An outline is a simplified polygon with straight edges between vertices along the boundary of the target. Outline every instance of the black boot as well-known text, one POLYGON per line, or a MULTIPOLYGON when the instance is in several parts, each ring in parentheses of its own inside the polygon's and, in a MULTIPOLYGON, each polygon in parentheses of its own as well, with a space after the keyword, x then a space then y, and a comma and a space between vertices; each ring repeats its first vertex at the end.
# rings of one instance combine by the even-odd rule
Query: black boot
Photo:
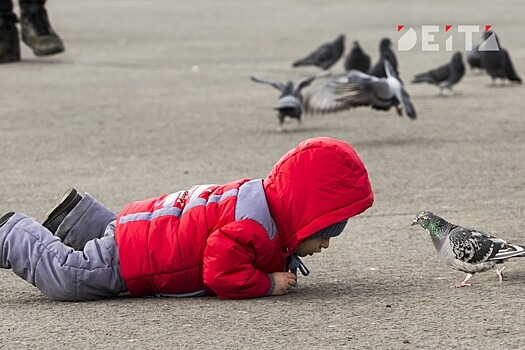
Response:
POLYGON ((33 51, 36 56, 44 56, 56 54, 64 51, 64 46, 62 41, 52 28, 45 8, 41 7, 22 9, 21 21, 22 37, 23 42, 33 49, 33 51))
POLYGON ((42 222, 42 226, 46 227, 51 233, 55 234, 58 228, 62 222, 65 218, 73 209, 80 201, 83 197, 73 188, 69 188, 62 196, 52 207, 48 212, 44 218, 42 222))
POLYGON ((19 41, 18 30, 16 26, 17 19, 14 14, 2 15, 0 13, 0 63, 20 61, 20 48, 19 41))

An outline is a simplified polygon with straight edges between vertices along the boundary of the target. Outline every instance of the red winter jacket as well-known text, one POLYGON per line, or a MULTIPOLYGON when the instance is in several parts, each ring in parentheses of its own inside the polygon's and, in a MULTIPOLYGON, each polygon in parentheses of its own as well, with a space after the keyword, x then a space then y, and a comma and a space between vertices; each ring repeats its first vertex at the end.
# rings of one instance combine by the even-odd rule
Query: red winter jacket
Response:
POLYGON ((233 299, 267 296, 272 290, 272 280, 268 277, 269 273, 287 270, 286 260, 296 247, 314 233, 328 226, 361 213, 373 204, 373 195, 366 169, 357 154, 347 143, 329 138, 314 138, 302 142, 279 160, 266 179, 242 179, 222 185, 208 185, 196 186, 192 189, 128 204, 119 215, 116 224, 116 239, 119 250, 121 273, 129 292, 136 297, 155 293, 183 296, 214 294, 221 298, 233 299))

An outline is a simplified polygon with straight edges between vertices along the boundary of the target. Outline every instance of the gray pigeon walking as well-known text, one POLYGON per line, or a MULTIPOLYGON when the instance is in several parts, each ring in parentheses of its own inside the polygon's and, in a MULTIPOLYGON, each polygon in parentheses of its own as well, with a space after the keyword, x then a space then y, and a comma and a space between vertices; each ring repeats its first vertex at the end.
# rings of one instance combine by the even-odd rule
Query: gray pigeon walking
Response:
MULTIPOLYGON (((436 249, 439 255, 450 265, 455 269, 467 273, 466 278, 459 284, 452 286, 457 288, 471 285, 467 283, 475 273, 487 271, 493 268, 498 264, 504 263, 507 259, 515 257, 523 257, 525 252, 525 247, 508 243, 500 239, 478 230, 466 228, 452 224, 440 217, 428 211, 420 211, 416 216, 412 225, 420 224, 429 233, 436 249)), ((496 270, 499 279, 497 285, 501 285, 503 280, 502 273, 506 266, 496 270)))
POLYGON ((345 62, 345 70, 348 71, 353 70, 357 70, 363 72, 367 72, 370 67, 371 61, 370 56, 363 51, 358 42, 354 40, 352 49, 346 57, 345 62))
POLYGON ((322 114, 336 112, 360 106, 371 106, 373 109, 386 111, 394 106, 399 116, 403 116, 403 107, 409 119, 416 119, 416 112, 402 83, 395 75, 388 61, 384 61, 385 69, 387 74, 387 78, 379 78, 356 70, 352 70, 336 77, 330 80, 316 90, 308 93, 305 97, 305 108, 307 113, 316 114, 322 114))
POLYGON ((420 83, 425 82, 440 87, 440 95, 445 88, 452 92, 452 86, 456 84, 461 80, 465 73, 465 66, 463 62, 461 52, 455 52, 451 59, 448 63, 423 73, 417 74, 412 81, 412 83, 420 83))
POLYGON ((384 62, 385 60, 389 62, 394 72, 396 77, 399 78, 398 64, 396 56, 394 52, 392 51, 391 47, 392 41, 388 38, 383 38, 380 42, 379 48, 380 56, 377 62, 373 67, 369 69, 368 74, 381 78, 386 77, 386 72, 384 66, 384 62))
POLYGON ((500 78, 503 82, 505 79, 522 84, 522 80, 517 74, 511 61, 510 56, 507 50, 501 47, 499 39, 493 31, 486 31, 484 35, 485 42, 492 40, 496 43, 500 50, 481 50, 482 45, 480 49, 480 55, 481 65, 487 72, 491 76, 493 85, 495 84, 495 79, 500 78))
POLYGON ((315 75, 301 79, 294 84, 291 80, 283 84, 283 83, 273 80, 265 79, 254 76, 250 77, 252 81, 259 83, 269 84, 281 92, 277 106, 275 108, 278 112, 279 128, 276 130, 279 132, 284 131, 284 121, 286 117, 297 119, 299 124, 301 124, 301 120, 303 109, 303 98, 301 92, 302 89, 309 85, 316 79, 329 75, 331 71, 324 71, 315 75))
POLYGON ((322 45, 305 57, 294 62, 293 67, 313 65, 321 68, 324 70, 328 69, 333 65, 340 59, 344 52, 345 48, 344 42, 345 42, 345 34, 341 34, 332 42, 326 43, 322 45))

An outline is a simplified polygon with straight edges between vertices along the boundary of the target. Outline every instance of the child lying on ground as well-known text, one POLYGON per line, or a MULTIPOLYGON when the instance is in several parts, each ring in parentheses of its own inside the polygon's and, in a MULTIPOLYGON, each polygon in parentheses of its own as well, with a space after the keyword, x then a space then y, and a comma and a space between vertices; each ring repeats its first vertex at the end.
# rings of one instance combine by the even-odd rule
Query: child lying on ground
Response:
POLYGON ((174 297, 212 295, 227 299, 249 298, 287 294, 296 283, 297 268, 306 276, 309 272, 299 258, 328 249, 330 238, 342 233, 348 219, 363 212, 373 204, 373 194, 366 169, 356 152, 346 142, 322 137, 304 141, 280 158, 266 179, 242 179, 221 185, 202 185, 154 198, 129 204, 117 215, 87 193, 81 195, 71 188, 47 214, 42 224, 21 213, 9 212, 0 219, 0 267, 8 269, 35 286, 51 300, 89 300, 112 297, 127 291, 134 296, 161 295, 174 297))

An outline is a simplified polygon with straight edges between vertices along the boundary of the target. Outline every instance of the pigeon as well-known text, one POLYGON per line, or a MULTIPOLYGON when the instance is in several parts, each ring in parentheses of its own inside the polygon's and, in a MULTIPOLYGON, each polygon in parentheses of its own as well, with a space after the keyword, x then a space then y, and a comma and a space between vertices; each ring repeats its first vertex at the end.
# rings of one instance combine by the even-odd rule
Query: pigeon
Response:
MULTIPOLYGON (((497 238, 479 230, 466 228, 452 224, 428 211, 421 211, 417 213, 412 225, 420 224, 429 234, 439 255, 450 265, 455 269, 467 273, 465 279, 459 284, 452 286, 458 288, 472 285, 467 283, 475 273, 487 271, 495 267, 495 265, 503 263, 509 258, 525 256, 525 246, 508 243, 501 239, 497 238)), ((496 270, 499 279, 497 285, 501 285, 503 280, 502 273, 506 266, 496 270)))
POLYGON ((448 89, 452 92, 452 86, 456 84, 461 80, 465 73, 465 66, 463 62, 461 52, 455 52, 452 57, 449 63, 440 66, 436 68, 423 73, 417 74, 412 81, 412 83, 420 83, 425 82, 430 84, 437 85, 440 89, 440 95, 444 88, 448 89))
POLYGON ((284 121, 285 117, 297 119, 300 125, 303 108, 303 98, 301 92, 303 88, 311 84, 314 80, 331 74, 331 71, 324 71, 315 75, 300 79, 295 85, 291 80, 283 84, 283 83, 273 80, 264 79, 255 76, 251 76, 252 81, 259 83, 269 84, 281 92, 277 106, 275 108, 278 112, 279 125, 278 132, 284 131, 284 121))
POLYGON ((363 51, 358 42, 359 41, 354 41, 353 46, 351 50, 347 56, 345 60, 345 71, 349 71, 354 69, 363 72, 367 72, 370 67, 371 61, 370 56, 363 51))
POLYGON ((314 51, 307 56, 294 62, 293 67, 312 65, 319 67, 325 70, 329 69, 333 65, 340 59, 344 52, 345 46, 344 47, 345 35, 341 34, 332 42, 323 44, 314 51))
POLYGON ((501 47, 499 40, 495 33, 491 31, 486 31, 484 34, 485 43, 489 40, 494 40, 499 48, 499 51, 485 50, 479 50, 482 69, 485 69, 492 79, 492 84, 495 85, 495 79, 500 78, 503 82, 505 79, 522 84, 522 80, 517 74, 514 68, 507 50, 501 47))
POLYGON ((387 74, 387 78, 380 78, 356 70, 352 70, 343 74, 337 76, 318 88, 317 90, 310 92, 305 96, 305 108, 307 113, 316 114, 320 114, 336 112, 360 106, 370 106, 374 109, 388 111, 393 105, 399 116, 403 116, 403 106, 409 119, 416 119, 416 112, 403 85, 395 75, 388 61, 384 61, 385 69, 387 74))
POLYGON ((399 78, 398 65, 396 56, 394 52, 392 51, 391 47, 392 41, 388 38, 383 38, 380 42, 379 50, 380 52, 380 56, 377 62, 373 67, 369 69, 368 74, 381 78, 386 77, 386 74, 383 61, 384 62, 385 60, 389 62, 397 78, 399 78))
POLYGON ((467 62, 469 65, 471 70, 475 69, 482 70, 480 54, 479 49, 480 45, 478 44, 473 46, 471 50, 466 51, 466 58, 467 62))

